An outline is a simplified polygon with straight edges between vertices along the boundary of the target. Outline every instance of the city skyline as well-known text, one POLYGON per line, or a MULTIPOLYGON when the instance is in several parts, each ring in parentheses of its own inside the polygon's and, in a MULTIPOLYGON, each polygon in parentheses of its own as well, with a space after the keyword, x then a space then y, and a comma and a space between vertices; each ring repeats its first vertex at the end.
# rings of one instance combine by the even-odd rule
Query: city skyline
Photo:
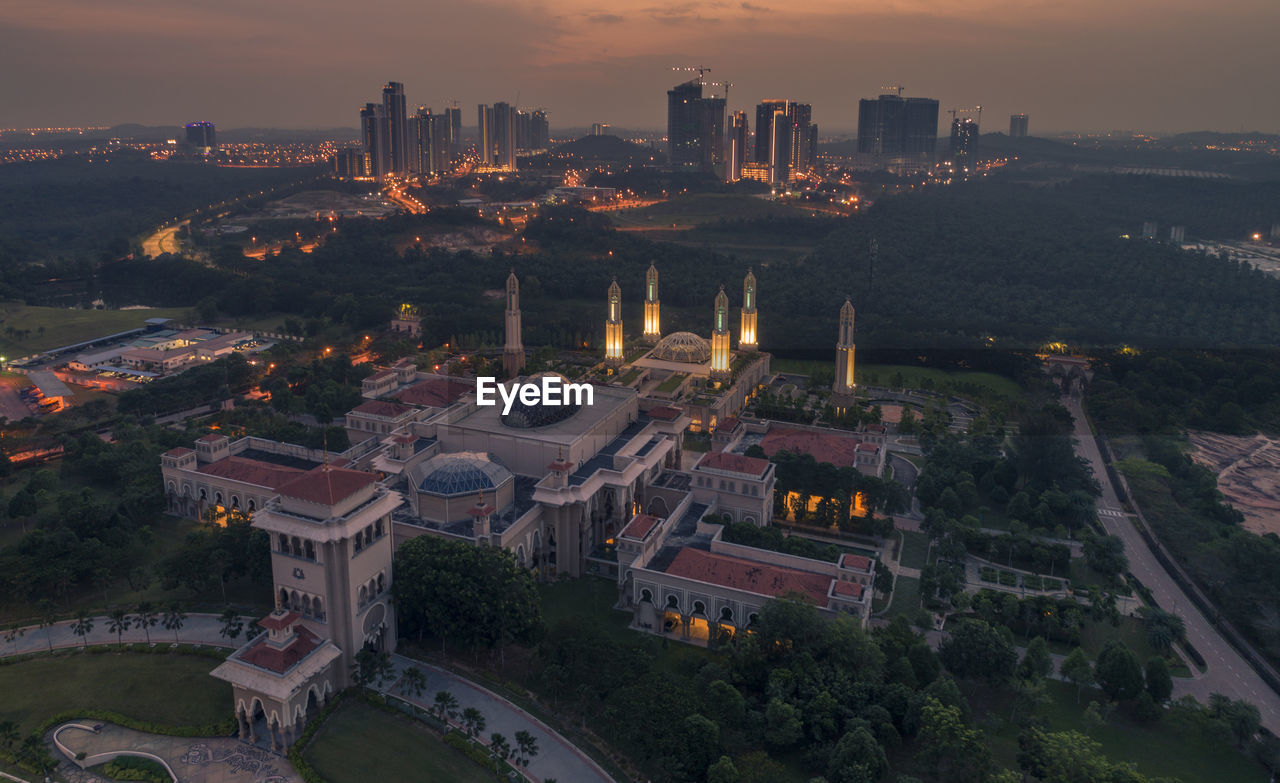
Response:
POLYGON ((937 97, 944 109, 981 104, 995 117, 1027 112, 1037 133, 1126 129, 1166 132, 1197 130, 1280 132, 1280 105, 1267 100, 1269 75, 1280 69, 1280 53, 1266 40, 1280 13, 1270 0, 1236 0, 1208 11, 1188 0, 1107 5, 1091 0, 1069 8, 908 0, 890 9, 824 0, 784 12, 766 1, 682 6, 624 2, 601 6, 570 0, 536 8, 503 1, 452 7, 388 3, 403 22, 389 29, 376 24, 383 14, 342 15, 338 4, 286 2, 255 9, 237 2, 177 11, 149 0, 114 4, 109 8, 79 0, 21 5, 0 10, 0 64, 10 76, 0 88, 0 128, 134 123, 168 126, 205 118, 223 127, 351 128, 353 109, 368 101, 368 85, 402 81, 411 104, 437 107, 499 102, 548 109, 561 129, 607 122, 617 128, 662 129, 665 92, 681 80, 672 66, 710 65, 709 80, 734 83, 727 109, 748 111, 767 98, 787 98, 811 104, 821 115, 824 135, 854 132, 859 99, 879 94, 883 85, 902 83, 910 94, 937 97))

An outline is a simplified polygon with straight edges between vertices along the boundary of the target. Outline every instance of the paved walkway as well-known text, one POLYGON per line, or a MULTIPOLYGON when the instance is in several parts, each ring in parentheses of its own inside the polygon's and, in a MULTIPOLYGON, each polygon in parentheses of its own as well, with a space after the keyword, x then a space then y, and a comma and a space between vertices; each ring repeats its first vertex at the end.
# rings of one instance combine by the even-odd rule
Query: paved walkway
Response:
POLYGON ((528 770, 539 779, 553 778, 562 783, 613 783, 613 779, 572 743, 517 706, 497 695, 445 670, 397 654, 391 658, 396 670, 395 681, 382 690, 429 710, 433 707, 435 694, 442 690, 449 691, 459 702, 459 711, 474 706, 485 716, 486 725, 481 737, 486 741, 494 731, 503 734, 514 747, 514 734, 521 730, 529 731, 538 741, 538 754, 529 763, 528 770), (426 684, 421 697, 403 694, 398 688, 398 682, 404 670, 412 666, 419 668, 426 677, 426 684))
POLYGON ((105 779, 81 769, 80 764, 89 767, 104 763, 120 753, 159 759, 184 783, 301 783, 301 778, 286 760, 274 754, 231 738, 181 738, 155 735, 93 720, 77 720, 57 727, 50 736, 64 761, 59 768, 58 773, 73 783, 106 783, 105 779), (71 760, 82 751, 86 759, 78 763, 71 760))
MULTIPOLYGON (((83 640, 72 631, 73 621, 60 621, 53 626, 43 629, 33 625, 23 629, 23 635, 11 642, 5 642, 5 632, 0 632, 0 657, 47 651, 51 645, 55 649, 81 646, 83 640)), ((222 623, 219 615, 207 614, 191 614, 186 618, 183 628, 177 632, 177 641, 186 644, 199 644, 223 647, 237 647, 245 641, 244 631, 233 641, 221 636, 222 623)), ((116 644, 117 636, 108 630, 106 616, 97 616, 93 619, 93 630, 86 636, 88 644, 116 644)), ((150 630, 150 641, 159 644, 172 644, 175 640, 174 632, 166 631, 158 624, 150 630)), ((124 643, 146 642, 147 634, 143 629, 131 627, 122 637, 124 643)), ((251 618, 245 617, 246 628, 251 618)))

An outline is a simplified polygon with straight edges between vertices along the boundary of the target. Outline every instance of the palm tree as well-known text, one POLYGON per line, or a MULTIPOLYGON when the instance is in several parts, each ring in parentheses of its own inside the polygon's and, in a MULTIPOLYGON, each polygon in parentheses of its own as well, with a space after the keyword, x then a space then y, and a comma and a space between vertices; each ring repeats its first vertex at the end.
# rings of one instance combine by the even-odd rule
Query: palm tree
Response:
POLYGON ((46 630, 46 636, 50 653, 52 652, 51 629, 56 621, 56 614, 53 601, 47 598, 39 600, 36 607, 39 614, 39 627, 46 630))
POLYGON ((239 636, 244 626, 244 621, 236 612, 233 608, 227 607, 220 616, 221 623, 223 624, 219 634, 229 639, 233 640, 239 636))
POLYGON ((182 610, 180 604, 175 602, 170 604, 163 617, 162 624, 163 628, 174 633, 175 644, 178 644, 178 633, 182 628, 185 622, 187 616, 182 610))
POLYGON ((490 750, 496 759, 501 760, 506 760, 511 754, 511 749, 510 744, 503 734, 495 732, 491 735, 490 742, 490 750))
POLYGON ((486 725, 486 720, 482 713, 475 707, 466 707, 462 713, 462 723, 469 737, 474 737, 483 732, 486 725))
POLYGON ((86 612, 80 611, 76 620, 71 627, 74 633, 82 638, 82 647, 87 647, 87 635, 92 631, 94 624, 93 619, 88 616, 86 612))
POLYGON ((529 732, 525 730, 520 730, 515 733, 515 738, 519 754, 519 759, 521 764, 527 768, 529 760, 536 756, 538 752, 538 746, 537 739, 529 732))
POLYGON ((135 624, 143 629, 148 645, 150 645, 149 629, 156 626, 159 618, 154 606, 151 602, 140 602, 135 611, 135 624))
POLYGON ((411 693, 419 699, 422 695, 426 686, 426 677, 418 667, 410 666, 403 673, 400 684, 402 696, 411 693))
POLYGON ((122 634, 131 627, 132 621, 124 609, 115 609, 108 615, 107 626, 109 631, 117 634, 118 640, 118 646, 122 646, 122 634))
POLYGON ((7 753, 12 751, 16 744, 21 738, 17 723, 13 721, 0 721, 0 749, 7 753))
POLYGON ((451 718, 456 718, 459 703, 455 696, 449 691, 441 690, 436 693, 434 699, 434 707, 442 721, 451 718))
POLYGON ((5 633, 4 638, 7 643, 12 643, 21 638, 25 635, 25 631, 19 623, 12 623, 5 633))

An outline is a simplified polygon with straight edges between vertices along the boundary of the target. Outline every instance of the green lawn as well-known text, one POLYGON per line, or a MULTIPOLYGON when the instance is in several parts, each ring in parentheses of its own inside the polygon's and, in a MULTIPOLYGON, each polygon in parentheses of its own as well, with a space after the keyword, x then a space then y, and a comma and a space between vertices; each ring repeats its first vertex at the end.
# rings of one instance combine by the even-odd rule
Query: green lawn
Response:
POLYGON ((84 709, 112 710, 134 719, 176 726, 208 725, 230 717, 232 710, 231 686, 208 675, 218 662, 206 657, 169 654, 125 653, 106 654, 66 654, 37 658, 0 666, 0 721, 17 721, 24 736, 53 714, 84 709))
MULTIPOLYGON (((1022 390, 1015 381, 992 373, 968 371, 951 371, 902 365, 859 364, 855 367, 857 384, 876 386, 897 386, 899 373, 902 383, 908 388, 935 388, 944 381, 955 385, 965 385, 976 386, 997 396, 1015 398, 1022 396, 1022 390)), ((834 371, 834 362, 783 359, 775 358, 771 362, 771 369, 775 372, 806 374, 811 375, 816 370, 834 371)), ((965 390, 957 388, 957 394, 965 397, 965 390)))
POLYGON ((33 307, 11 302, 0 304, 0 354, 11 359, 58 347, 141 327, 146 319, 160 317, 181 319, 189 312, 189 308, 162 308, 131 310, 78 310, 49 307, 33 307), (31 331, 30 336, 20 340, 14 339, 6 331, 9 327, 31 331))
POLYGON ((920 592, 920 580, 912 577, 896 576, 892 601, 887 614, 888 617, 906 616, 910 620, 921 607, 920 592))
MULTIPOLYGON (((1215 743, 1202 736, 1189 736, 1159 722, 1149 726, 1136 723, 1118 709, 1106 724, 1093 733, 1093 739, 1101 744, 1103 752, 1112 759, 1134 763, 1140 772, 1150 776, 1165 776, 1189 783, 1193 781, 1213 781, 1217 783, 1250 783, 1269 779, 1263 767, 1230 747, 1215 743)), ((984 724, 988 734, 988 743, 997 762, 1016 770, 1017 735, 1026 720, 1019 720, 1016 725, 1009 725, 1010 695, 1006 692, 992 692, 983 687, 970 703, 980 708, 975 716, 984 724)), ((1038 711, 1050 731, 1084 731, 1083 712, 1092 699, 1105 703, 1106 697, 1096 690, 1086 690, 1077 705, 1075 686, 1066 683, 1048 680, 1047 687, 1052 700, 1038 711)))
POLYGON ((361 783, 375 779, 383 783, 448 783, 489 782, 496 779, 459 751, 445 744, 434 731, 405 717, 397 717, 353 699, 338 708, 317 733, 304 753, 305 758, 323 778, 331 783, 361 783))
POLYGON ((916 531, 902 531, 903 539, 903 545, 900 560, 901 564, 906 567, 920 569, 927 565, 929 542, 927 535, 916 531))

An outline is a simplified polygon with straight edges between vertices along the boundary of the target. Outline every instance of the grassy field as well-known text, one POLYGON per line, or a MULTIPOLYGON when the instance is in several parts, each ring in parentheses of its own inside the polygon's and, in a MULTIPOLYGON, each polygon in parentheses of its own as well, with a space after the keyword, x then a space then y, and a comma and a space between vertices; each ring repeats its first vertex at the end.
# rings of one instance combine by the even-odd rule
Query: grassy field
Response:
MULTIPOLYGON (((1147 776, 1166 776, 1184 781, 1214 781, 1218 783, 1249 783, 1268 780, 1268 774, 1263 767, 1228 745, 1215 744, 1210 739, 1174 731, 1158 722, 1149 726, 1136 723, 1118 710, 1106 724, 1094 732, 1092 738, 1100 744, 1104 753, 1113 760, 1132 762, 1147 776)), ((985 726, 993 756, 1002 765, 1016 770, 1017 735, 1026 721, 1009 724, 1010 697, 1006 692, 994 693, 984 688, 970 702, 976 706, 983 705, 976 716, 985 726)), ((1084 731, 1083 712, 1092 699, 1105 703, 1106 697, 1097 690, 1086 690, 1077 705, 1075 686, 1052 680, 1047 682, 1048 693, 1053 698, 1038 713, 1051 731, 1084 731)))
POLYGON ((360 783, 374 779, 384 783, 462 783, 492 781, 494 777, 457 750, 444 743, 435 732, 406 718, 397 717, 358 701, 351 701, 336 710, 317 733, 303 755, 322 777, 331 783, 360 783))
MULTIPOLYGON (((1019 397, 1022 393, 1020 387, 1011 379, 990 373, 969 371, 951 371, 902 365, 860 364, 856 366, 856 382, 861 385, 886 386, 897 386, 900 374, 902 384, 909 388, 935 388, 943 382, 978 386, 999 397, 1019 397)), ((834 371, 834 362, 783 359, 775 358, 771 361, 771 369, 776 372, 811 374, 816 370, 834 371)))
POLYGON ((619 210, 608 213, 613 222, 620 228, 686 228, 723 219, 762 218, 770 215, 779 216, 808 215, 811 211, 749 195, 723 194, 693 194, 676 197, 638 209, 619 210))
POLYGON ((898 575, 895 580, 892 602, 886 615, 891 618, 899 616, 906 616, 910 620, 921 607, 920 594, 920 579, 898 575))
POLYGON ((11 359, 143 326, 145 319, 161 317, 181 319, 189 312, 188 308, 162 308, 131 310, 80 310, 46 307, 33 307, 11 302, 0 304, 0 354, 11 359), (15 339, 6 331, 10 327, 20 330, 30 330, 30 336, 20 340, 15 339))
POLYGON ((193 726, 214 723, 230 716, 232 703, 230 686, 208 675, 218 662, 210 658, 194 656, 128 653, 115 654, 67 654, 38 658, 0 666, 0 721, 15 720, 24 735, 32 731, 43 721, 54 714, 81 709, 98 709, 114 711, 135 719, 177 726, 193 726))
POLYGON ((900 558, 901 564, 906 567, 919 569, 924 567, 927 563, 929 544, 928 537, 923 533, 912 531, 903 531, 903 547, 900 558))

